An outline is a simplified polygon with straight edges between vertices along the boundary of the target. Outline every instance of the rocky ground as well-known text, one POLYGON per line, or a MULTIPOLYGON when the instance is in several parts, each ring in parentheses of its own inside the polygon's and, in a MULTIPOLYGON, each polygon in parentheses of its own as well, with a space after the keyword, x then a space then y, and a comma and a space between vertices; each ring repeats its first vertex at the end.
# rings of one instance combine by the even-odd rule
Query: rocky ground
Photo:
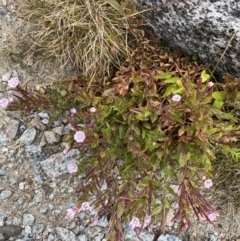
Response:
MULTIPOLYGON (((91 209, 85 212, 80 212, 78 216, 71 220, 66 215, 66 210, 77 205, 78 197, 76 192, 78 185, 83 181, 81 176, 71 176, 67 171, 66 163, 78 161, 79 151, 73 150, 66 154, 62 154, 66 144, 62 140, 63 135, 68 133, 70 126, 65 122, 60 120, 51 124, 43 124, 41 120, 49 117, 47 112, 34 113, 24 119, 18 111, 8 112, 1 108, 0 113, 0 208, 0 240, 32 241, 36 240, 43 241, 105 241, 108 224, 107 220, 101 219, 97 225, 93 225, 95 211, 91 209)), ((3 50, 0 59, 0 99, 12 97, 12 91, 7 88, 7 81, 14 76, 18 76, 22 83, 28 82, 33 85, 45 83, 58 76, 59 72, 57 65, 49 64, 42 65, 30 58, 18 62, 8 61, 3 50)), ((204 223, 198 224, 181 238, 170 233, 154 239, 154 233, 144 230, 140 237, 145 241, 208 240, 212 241, 223 240, 237 240, 237 234, 231 235, 209 227, 204 223)), ((9 30, 17 25, 17 19, 13 16, 18 7, 9 1, 3 0, 0 10, 1 24, 1 40, 2 48, 9 43, 9 30)), ((134 241, 138 239, 132 230, 126 227, 124 241, 134 241)), ((169 230, 176 230, 169 220, 169 230)), ((239 226, 236 219, 233 225, 239 226)), ((173 213, 170 213, 170 220, 173 213)))

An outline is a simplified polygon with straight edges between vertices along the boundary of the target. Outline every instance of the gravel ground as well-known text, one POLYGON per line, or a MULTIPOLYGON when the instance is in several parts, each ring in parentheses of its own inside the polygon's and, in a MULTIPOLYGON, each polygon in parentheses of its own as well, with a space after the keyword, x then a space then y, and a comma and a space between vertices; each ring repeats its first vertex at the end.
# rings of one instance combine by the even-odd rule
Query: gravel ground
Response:
MULTIPOLYGON (((75 191, 79 183, 83 182, 80 175, 73 177, 68 174, 66 166, 68 162, 76 162, 79 154, 77 150, 73 150, 64 156, 63 151, 65 144, 62 140, 63 135, 69 132, 69 125, 61 120, 49 125, 45 125, 40 121, 47 117, 47 113, 35 113, 23 119, 18 111, 10 112, 0 109, 0 204, 0 240, 32 241, 36 240, 59 241, 105 241, 108 224, 107 220, 101 219, 97 225, 93 225, 95 212, 92 208, 86 212, 80 212, 78 216, 72 220, 66 217, 66 209, 75 206, 78 200, 75 191)), ((240 231, 240 224, 238 216, 233 208, 219 224, 220 229, 214 229, 205 222, 195 222, 192 229, 182 234, 181 238, 176 235, 176 227, 170 221, 174 214, 174 210, 169 211, 167 234, 154 239, 154 233, 144 230, 141 237, 145 241, 159 241, 202 240, 207 241, 228 240, 239 241, 240 231)), ((23 82, 27 82, 33 85, 46 83, 58 77, 58 66, 52 63, 48 63, 44 65, 37 64, 35 59, 24 59, 20 62, 12 62, 5 58, 3 51, 0 57, 0 98, 8 98, 12 96, 12 91, 7 88, 7 82, 11 77, 16 76, 23 82)), ((12 1, 3 0, 0 10, 1 34, 1 40, 2 48, 8 45, 9 37, 9 30, 17 25, 18 20, 14 18, 14 12, 17 8, 12 1)), ((124 237, 124 241, 133 241, 138 240, 134 232, 126 226, 124 237)))

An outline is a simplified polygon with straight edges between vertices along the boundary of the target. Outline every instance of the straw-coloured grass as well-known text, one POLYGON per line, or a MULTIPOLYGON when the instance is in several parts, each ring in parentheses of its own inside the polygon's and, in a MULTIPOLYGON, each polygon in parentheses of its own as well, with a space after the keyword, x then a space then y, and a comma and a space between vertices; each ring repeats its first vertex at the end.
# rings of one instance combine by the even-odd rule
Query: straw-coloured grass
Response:
POLYGON ((42 53, 45 59, 54 58, 61 62, 62 68, 71 61, 80 70, 82 74, 90 78, 97 77, 109 76, 111 71, 110 66, 119 66, 122 59, 127 57, 129 52, 128 42, 129 30, 129 17, 127 20, 127 15, 131 14, 133 6, 129 2, 122 5, 114 0, 21 0, 21 8, 20 17, 30 23, 31 27, 29 34, 29 38, 32 44, 29 53, 42 53))

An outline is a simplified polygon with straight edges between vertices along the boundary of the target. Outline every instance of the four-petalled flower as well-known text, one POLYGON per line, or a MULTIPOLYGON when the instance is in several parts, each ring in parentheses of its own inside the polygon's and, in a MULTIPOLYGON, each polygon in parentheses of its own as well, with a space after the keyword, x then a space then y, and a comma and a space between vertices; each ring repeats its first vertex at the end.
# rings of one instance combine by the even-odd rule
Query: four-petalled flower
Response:
POLYGON ((84 141, 86 137, 84 132, 82 131, 77 131, 74 135, 74 140, 77 142, 83 142, 84 141))
POLYGON ((67 165, 68 172, 71 174, 77 172, 78 168, 77 164, 73 162, 69 163, 67 165))
POLYGON ((179 94, 175 94, 174 96, 173 94, 172 100, 175 102, 179 102, 181 100, 181 96, 179 94))
POLYGON ((0 105, 2 108, 6 108, 8 106, 9 102, 9 100, 5 98, 1 98, 3 99, 0 99, 0 105))
POLYGON ((131 229, 135 229, 135 227, 140 227, 141 225, 139 219, 137 217, 133 216, 131 222, 130 220, 129 226, 131 229))
POLYGON ((18 77, 13 77, 9 79, 8 83, 8 87, 12 88, 16 88, 19 83, 19 81, 18 77))
POLYGON ((205 188, 210 188, 213 184, 211 179, 208 179, 204 181, 204 184, 205 188))

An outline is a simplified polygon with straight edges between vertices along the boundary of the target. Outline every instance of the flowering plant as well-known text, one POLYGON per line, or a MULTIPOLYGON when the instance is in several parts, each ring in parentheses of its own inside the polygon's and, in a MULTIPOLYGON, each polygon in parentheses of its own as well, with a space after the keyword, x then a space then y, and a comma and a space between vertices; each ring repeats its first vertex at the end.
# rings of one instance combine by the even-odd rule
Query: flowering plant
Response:
MULTIPOLYGON (((201 192, 214 186, 215 171, 212 166, 217 154, 231 155, 234 160, 238 160, 240 156, 240 150, 235 144, 240 133, 239 121, 233 110, 234 103, 238 100, 238 95, 234 98, 229 94, 227 85, 214 84, 210 81, 210 77, 205 70, 182 71, 177 64, 171 72, 158 73, 147 69, 136 70, 123 68, 113 80, 110 86, 103 86, 99 84, 91 85, 89 89, 76 81, 62 83, 54 89, 46 89, 44 95, 40 95, 37 91, 31 93, 19 86, 15 87, 21 96, 16 94, 16 100, 8 105, 9 109, 19 108, 25 110, 37 109, 36 107, 49 111, 52 118, 58 116, 54 112, 61 113, 72 126, 72 132, 64 137, 68 144, 68 148, 63 150, 65 154, 70 148, 87 149, 87 155, 82 155, 78 165, 71 163, 67 166, 70 174, 84 174, 85 184, 79 188, 81 209, 76 207, 68 211, 67 215, 73 219, 80 210, 88 210, 90 204, 96 208, 101 215, 109 218, 109 240, 121 240, 123 232, 123 223, 128 223, 129 227, 135 230, 138 235, 143 228, 151 228, 159 222, 164 232, 166 215, 173 202, 178 201, 178 210, 172 220, 180 219, 179 230, 190 227, 192 211, 199 219, 203 217, 213 225, 219 213, 209 202, 201 192), (93 196, 95 201, 89 203, 93 196), (72 113, 72 107, 77 110, 72 113), (178 187, 177 191, 174 186, 178 187)), ((98 214, 93 222, 97 224, 98 214)))

